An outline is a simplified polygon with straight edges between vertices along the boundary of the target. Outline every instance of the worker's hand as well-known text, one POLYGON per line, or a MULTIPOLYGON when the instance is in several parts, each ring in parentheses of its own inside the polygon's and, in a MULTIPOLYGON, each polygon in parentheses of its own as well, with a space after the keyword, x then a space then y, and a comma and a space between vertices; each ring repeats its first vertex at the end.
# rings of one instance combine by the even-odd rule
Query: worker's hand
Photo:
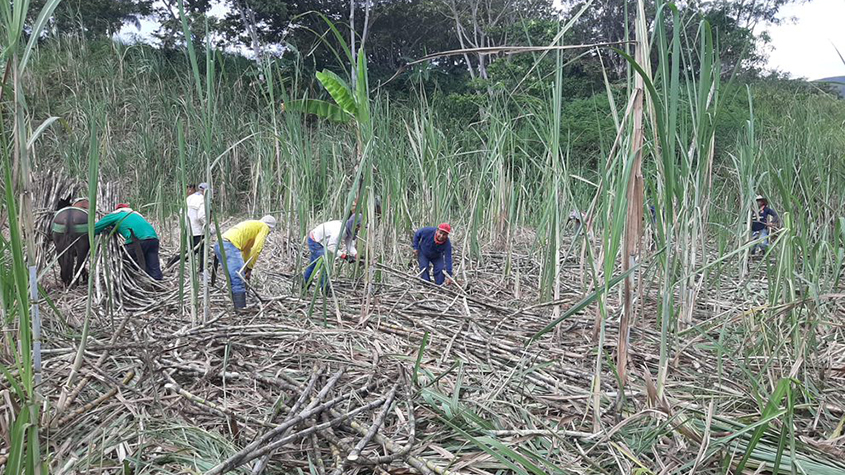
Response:
POLYGON ((251 280, 252 270, 251 268, 247 267, 244 272, 244 276, 247 281, 251 280))
POLYGON ((419 250, 415 249, 414 250, 414 257, 417 258, 419 257, 419 250))

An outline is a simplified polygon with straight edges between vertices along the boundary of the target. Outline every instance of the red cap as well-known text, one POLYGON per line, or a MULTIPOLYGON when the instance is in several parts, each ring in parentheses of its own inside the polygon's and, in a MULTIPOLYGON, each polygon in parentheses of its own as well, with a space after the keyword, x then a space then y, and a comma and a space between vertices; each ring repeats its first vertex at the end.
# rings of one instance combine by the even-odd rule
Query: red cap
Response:
POLYGON ((439 225, 437 229, 444 232, 448 234, 451 233, 451 226, 447 223, 443 223, 439 225))
POLYGON ((123 203, 121 203, 117 205, 115 209, 128 208, 130 207, 129 204, 123 203))

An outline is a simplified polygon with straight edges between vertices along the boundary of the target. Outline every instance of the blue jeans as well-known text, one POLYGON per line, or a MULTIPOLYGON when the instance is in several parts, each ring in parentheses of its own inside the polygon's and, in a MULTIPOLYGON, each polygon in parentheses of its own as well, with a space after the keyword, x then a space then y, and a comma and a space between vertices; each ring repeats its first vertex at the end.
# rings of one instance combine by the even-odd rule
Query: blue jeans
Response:
MULTIPOLYGON (((310 263, 305 270, 304 275, 304 286, 308 286, 312 275, 319 259, 321 257, 325 255, 325 250, 324 246, 314 240, 309 236, 307 240, 308 247, 310 251, 310 263)), ((324 287, 326 282, 325 269, 321 269, 320 287, 324 287)))
POLYGON ((426 281, 431 281, 429 270, 429 265, 433 266, 434 277, 436 285, 442 285, 445 281, 445 274, 444 270, 445 266, 445 256, 443 255, 433 257, 420 253, 418 259, 420 272, 419 274, 422 279, 426 281))
POLYGON ((760 243, 754 245, 752 249, 752 253, 755 253, 759 248, 762 252, 766 252, 769 246, 769 242, 768 235, 769 237, 769 232, 768 228, 763 228, 761 231, 752 231, 752 240, 763 239, 760 243))
MULTIPOLYGON (((241 251, 233 244, 226 240, 222 241, 226 256, 226 267, 230 279, 232 292, 234 294, 246 292, 245 284, 239 272, 244 266, 244 263, 241 251)), ((223 262, 219 241, 215 246, 215 253, 219 261, 223 262)))

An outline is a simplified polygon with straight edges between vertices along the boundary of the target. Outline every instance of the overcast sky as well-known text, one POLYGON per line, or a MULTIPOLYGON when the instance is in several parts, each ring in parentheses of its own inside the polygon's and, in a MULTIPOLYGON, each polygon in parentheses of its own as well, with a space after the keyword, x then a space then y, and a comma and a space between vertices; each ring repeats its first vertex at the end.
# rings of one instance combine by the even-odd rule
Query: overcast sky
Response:
POLYGON ((845 57, 845 0, 813 0, 808 3, 784 7, 780 15, 785 18, 792 16, 798 18, 796 22, 769 27, 773 49, 769 55, 769 67, 788 72, 794 77, 805 77, 812 80, 835 76, 845 76, 845 63, 838 57, 834 44, 845 57))
MULTIPOLYGON (((779 15, 783 18, 795 17, 795 21, 787 21, 778 26, 767 25, 772 41, 769 52, 769 68, 786 72, 796 78, 804 77, 812 80, 835 76, 845 76, 845 63, 838 57, 834 44, 845 57, 845 0, 811 0, 807 3, 790 5, 783 8, 779 15)), ((126 37, 133 34, 148 38, 157 25, 150 20, 142 20, 142 31, 138 32, 134 27, 125 26, 121 32, 121 36, 126 37)), ((217 1, 213 14, 221 15, 224 11, 217 1)))

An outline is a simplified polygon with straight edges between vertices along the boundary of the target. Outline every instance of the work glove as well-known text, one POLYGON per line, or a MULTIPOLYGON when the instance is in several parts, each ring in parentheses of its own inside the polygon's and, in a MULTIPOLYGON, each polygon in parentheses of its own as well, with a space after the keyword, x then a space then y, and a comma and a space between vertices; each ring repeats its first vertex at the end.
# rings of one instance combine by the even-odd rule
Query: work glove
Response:
POLYGON ((415 249, 414 250, 414 257, 418 259, 419 255, 419 250, 415 249))

